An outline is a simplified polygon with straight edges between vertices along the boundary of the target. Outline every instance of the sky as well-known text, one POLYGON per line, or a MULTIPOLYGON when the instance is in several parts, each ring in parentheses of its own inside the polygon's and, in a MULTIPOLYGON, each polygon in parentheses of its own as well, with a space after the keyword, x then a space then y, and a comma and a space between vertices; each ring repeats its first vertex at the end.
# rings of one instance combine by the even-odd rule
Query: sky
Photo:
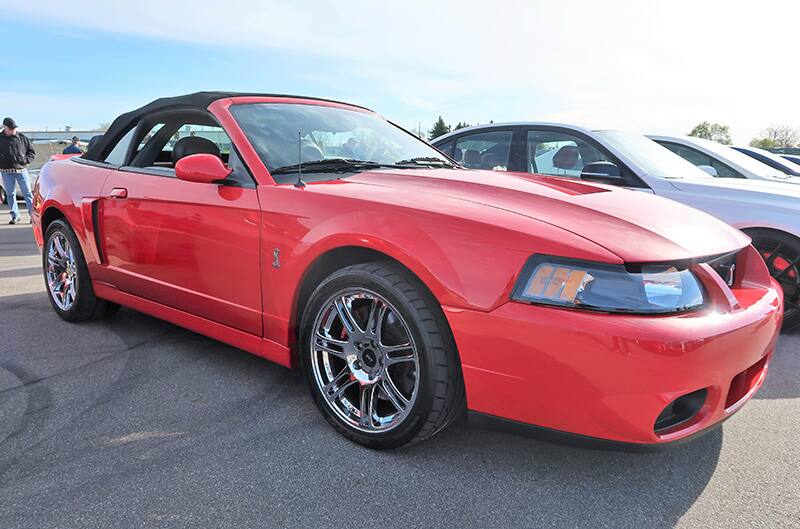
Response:
POLYGON ((5 60, 0 79, 0 114, 14 117, 22 129, 93 128, 155 98, 203 90, 253 91, 326 97, 364 105, 408 129, 429 128, 440 114, 447 122, 555 121, 649 133, 684 134, 704 119, 729 125, 735 142, 745 144, 772 123, 800 126, 799 1, 779 0, 757 4, 751 0, 597 1, 589 0, 461 1, 261 0, 180 1, 140 0, 133 2, 36 0, 32 2, 6 2, 0 16, 4 33, 5 60))

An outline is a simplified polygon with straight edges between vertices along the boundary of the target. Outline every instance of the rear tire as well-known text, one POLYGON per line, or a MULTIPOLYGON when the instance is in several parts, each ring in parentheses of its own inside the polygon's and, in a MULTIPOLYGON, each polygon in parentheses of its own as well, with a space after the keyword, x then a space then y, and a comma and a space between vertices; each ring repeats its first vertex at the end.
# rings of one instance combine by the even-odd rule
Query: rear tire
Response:
POLYGON ((43 265, 44 277, 49 299, 55 312, 66 321, 77 322, 95 319, 116 312, 118 305, 97 298, 94 294, 85 259, 76 235, 68 223, 63 219, 56 219, 48 226, 44 238, 43 265))
POLYGON ((448 324, 436 300, 418 280, 399 266, 378 262, 346 267, 327 277, 312 294, 301 320, 300 361, 315 403, 328 422, 348 439, 371 448, 388 449, 423 440, 441 431, 462 414, 466 405, 460 362, 448 324), (345 319, 351 322, 352 332, 344 324, 345 319))
POLYGON ((751 239, 753 246, 757 249, 764 259, 772 277, 781 284, 784 292, 785 304, 783 330, 789 330, 800 326, 800 239, 785 233, 762 229, 746 230, 751 239))

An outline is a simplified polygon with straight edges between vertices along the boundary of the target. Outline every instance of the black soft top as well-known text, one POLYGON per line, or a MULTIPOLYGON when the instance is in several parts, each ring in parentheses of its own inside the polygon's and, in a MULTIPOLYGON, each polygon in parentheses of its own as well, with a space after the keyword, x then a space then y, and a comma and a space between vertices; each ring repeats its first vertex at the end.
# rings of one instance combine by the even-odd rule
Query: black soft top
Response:
POLYGON ((367 109, 359 106, 327 99, 313 97, 282 94, 235 92, 209 91, 203 91, 190 94, 171 97, 159 98, 135 110, 130 111, 119 116, 114 120, 107 131, 93 142, 82 157, 89 160, 99 161, 103 159, 109 146, 114 144, 125 134, 130 130, 133 125, 146 116, 164 110, 178 109, 197 110, 206 110, 211 103, 220 99, 245 96, 266 97, 276 97, 297 98, 340 103, 367 109))

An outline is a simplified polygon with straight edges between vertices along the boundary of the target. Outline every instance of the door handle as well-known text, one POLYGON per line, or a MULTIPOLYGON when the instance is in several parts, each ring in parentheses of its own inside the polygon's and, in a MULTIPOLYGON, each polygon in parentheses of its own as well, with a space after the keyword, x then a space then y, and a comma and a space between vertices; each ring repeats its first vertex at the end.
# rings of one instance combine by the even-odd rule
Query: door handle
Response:
POLYGON ((112 198, 127 198, 127 190, 128 189, 115 187, 111 191, 109 195, 112 198))

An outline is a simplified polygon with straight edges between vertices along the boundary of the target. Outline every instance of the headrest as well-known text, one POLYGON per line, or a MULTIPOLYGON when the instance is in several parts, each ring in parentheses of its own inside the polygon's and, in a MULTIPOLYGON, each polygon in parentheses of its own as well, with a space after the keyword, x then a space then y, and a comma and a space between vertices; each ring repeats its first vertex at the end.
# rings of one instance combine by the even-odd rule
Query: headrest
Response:
POLYGON ((471 167, 478 167, 481 162, 481 154, 478 150, 470 149, 464 152, 464 165, 471 167))
POLYGON ((187 136, 177 141, 174 146, 172 152, 172 161, 175 165, 179 159, 195 154, 211 154, 221 158, 220 149, 214 142, 206 138, 198 136, 187 136))
POLYGON ((560 148, 553 157, 553 163, 554 167, 565 170, 574 169, 579 157, 579 151, 577 147, 568 145, 560 148))

